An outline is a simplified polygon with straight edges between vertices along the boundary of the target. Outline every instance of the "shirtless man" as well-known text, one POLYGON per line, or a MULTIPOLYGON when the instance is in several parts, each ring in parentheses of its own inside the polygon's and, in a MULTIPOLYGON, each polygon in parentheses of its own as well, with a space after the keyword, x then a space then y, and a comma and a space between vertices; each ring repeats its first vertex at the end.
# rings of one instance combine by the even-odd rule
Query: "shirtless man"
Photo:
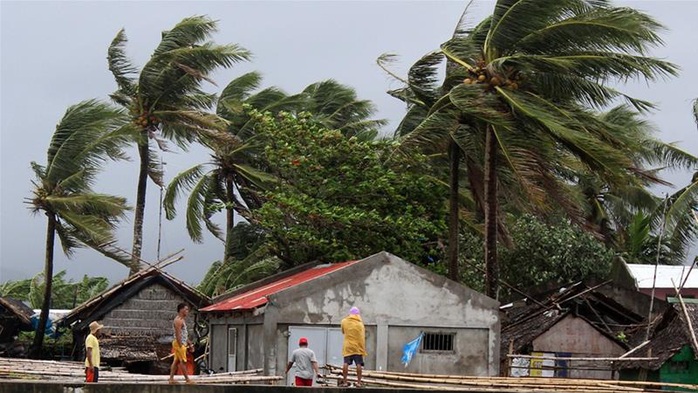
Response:
POLYGON ((187 360, 187 351, 191 343, 188 339, 188 335, 186 323, 186 318, 190 310, 188 305, 184 303, 180 303, 177 307, 177 315, 174 319, 173 323, 174 333, 174 341, 172 342, 172 346, 174 357, 170 372, 169 383, 174 384, 174 375, 178 368, 188 384, 192 382, 187 374, 186 364, 187 360))

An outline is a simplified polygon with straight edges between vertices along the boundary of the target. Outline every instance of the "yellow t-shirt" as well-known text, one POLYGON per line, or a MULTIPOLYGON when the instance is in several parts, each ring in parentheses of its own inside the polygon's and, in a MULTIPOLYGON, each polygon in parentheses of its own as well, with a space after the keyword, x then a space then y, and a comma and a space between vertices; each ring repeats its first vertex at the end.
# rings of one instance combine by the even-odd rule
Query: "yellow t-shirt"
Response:
POLYGON ((343 356, 358 355, 366 356, 367 354, 365 346, 365 329, 361 317, 357 315, 351 315, 341 320, 341 329, 344 336, 343 351, 342 349, 343 356))
MULTIPOLYGON (((86 354, 87 352, 87 348, 92 348, 92 363, 93 367, 100 367, 100 355, 99 342, 97 338, 93 334, 89 334, 86 339, 85 342, 86 354)), ((85 363, 85 367, 89 367, 88 360, 86 356, 85 363)))

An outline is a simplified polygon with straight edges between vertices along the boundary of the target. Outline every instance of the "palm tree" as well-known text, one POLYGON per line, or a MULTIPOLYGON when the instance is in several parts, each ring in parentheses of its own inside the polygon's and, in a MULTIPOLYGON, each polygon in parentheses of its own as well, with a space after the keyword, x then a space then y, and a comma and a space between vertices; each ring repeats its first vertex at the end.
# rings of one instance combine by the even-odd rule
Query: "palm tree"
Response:
POLYGON ((167 219, 173 219, 176 214, 175 205, 179 194, 186 190, 190 191, 188 199, 186 215, 186 224, 189 235, 196 242, 202 242, 202 223, 215 236, 224 241, 224 263, 229 260, 234 250, 232 236, 235 224, 234 215, 236 211, 249 218, 245 208, 254 203, 252 195, 245 192, 252 187, 263 188, 264 183, 272 180, 271 176, 255 168, 254 163, 259 146, 255 140, 252 120, 244 106, 262 111, 277 111, 287 109, 298 102, 295 98, 289 97, 281 91, 272 87, 253 93, 261 83, 261 75, 253 71, 237 78, 229 83, 223 91, 217 105, 217 114, 228 122, 227 130, 201 138, 201 143, 211 151, 212 162, 197 165, 177 175, 167 187, 164 202, 167 219), (210 218, 219 210, 226 210, 225 234, 210 218), (241 201, 238 195, 248 195, 247 202, 241 201))
POLYGON ((386 124, 386 120, 370 118, 376 111, 375 105, 370 100, 360 100, 353 88, 342 84, 332 79, 311 84, 306 87, 299 96, 300 102, 295 112, 305 111, 311 113, 314 119, 326 128, 339 130, 344 135, 348 137, 356 136, 364 140, 372 140, 377 136, 379 128, 386 124))
MULTIPOLYGON (((655 217, 661 217, 667 225, 666 229, 671 250, 677 252, 682 259, 686 256, 689 249, 698 237, 698 160, 689 161, 684 167, 694 171, 689 184, 683 187, 668 197, 666 212, 662 217, 655 213, 655 217)), ((697 126, 698 124, 698 99, 693 101, 692 110, 692 114, 697 126)), ((659 207, 655 211, 660 212, 659 207)), ((659 220, 655 218, 655 222, 659 220)))
POLYGON ((83 246, 90 247, 110 257, 120 257, 111 250, 114 240, 113 229, 127 209, 125 198, 95 193, 90 188, 105 159, 125 158, 120 148, 127 140, 117 132, 127 120, 122 112, 106 104, 91 99, 70 107, 57 126, 48 149, 47 164, 42 165, 32 162, 35 177, 33 194, 29 201, 33 213, 43 212, 47 218, 47 226, 45 250, 45 267, 43 275, 45 279, 44 294, 39 322, 32 348, 33 355, 38 355, 42 345, 51 301, 55 236, 59 238, 65 254, 70 257, 76 248, 83 246))
POLYGON ((562 208, 578 223, 582 215, 567 182, 559 176, 560 168, 583 167, 594 172, 610 185, 638 183, 637 173, 641 171, 626 154, 629 148, 594 111, 622 97, 640 111, 652 108, 650 103, 630 97, 609 86, 609 82, 634 78, 651 80, 676 73, 676 67, 669 63, 646 56, 648 48, 662 43, 657 33, 661 26, 650 17, 633 9, 612 7, 605 2, 577 0, 552 0, 546 1, 498 0, 492 15, 471 30, 443 44, 440 50, 456 68, 447 77, 465 76, 460 83, 451 88, 433 105, 417 134, 450 129, 454 116, 459 120, 461 130, 470 136, 468 143, 482 145, 482 196, 485 232, 486 294, 496 297, 498 285, 497 238, 499 221, 500 200, 515 201, 510 195, 518 195, 544 213, 553 206, 562 208))
POLYGON ((118 90, 110 96, 118 104, 129 110, 135 126, 133 136, 139 155, 139 170, 134 222, 131 273, 139 270, 143 239, 143 223, 148 176, 157 184, 163 186, 162 173, 156 160, 152 142, 165 149, 164 140, 170 140, 182 147, 212 130, 222 130, 225 126, 218 116, 205 112, 215 104, 215 96, 200 89, 203 80, 211 81, 209 75, 219 67, 229 68, 235 63, 250 58, 250 52, 236 45, 216 45, 208 40, 216 28, 216 22, 204 16, 195 16, 184 19, 171 30, 163 32, 160 43, 139 73, 125 55, 126 36, 122 28, 109 47, 108 56, 109 67, 115 78, 118 90))
POLYGON ((653 137, 654 127, 626 105, 621 105, 601 114, 600 118, 608 124, 617 138, 623 141, 623 145, 628 146, 627 154, 637 168, 650 168, 636 172, 637 183, 608 185, 594 173, 582 170, 576 174, 577 184, 586 199, 589 210, 587 214, 586 224, 591 226, 594 231, 601 235, 606 244, 637 259, 647 259, 646 255, 656 255, 658 234, 664 226, 662 260, 678 264, 685 254, 687 243, 691 238, 691 222, 690 211, 677 214, 672 202, 679 199, 679 195, 682 191, 669 198, 665 209, 665 199, 658 197, 651 193, 650 187, 654 185, 671 185, 659 177, 659 171, 666 168, 681 169, 694 169, 698 163, 698 158, 682 150, 673 144, 665 143, 653 137), (678 219, 678 225, 664 225, 665 217, 674 217, 678 219), (681 241, 683 234, 688 236, 681 241))

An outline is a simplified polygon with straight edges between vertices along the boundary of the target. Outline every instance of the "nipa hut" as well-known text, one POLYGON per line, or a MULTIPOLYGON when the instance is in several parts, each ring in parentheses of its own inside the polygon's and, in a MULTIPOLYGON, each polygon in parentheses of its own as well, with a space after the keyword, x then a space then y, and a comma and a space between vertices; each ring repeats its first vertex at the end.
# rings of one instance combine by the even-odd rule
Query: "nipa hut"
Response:
POLYGON ((567 360, 563 358, 617 358, 628 350, 627 335, 643 326, 645 318, 638 312, 647 310, 650 297, 636 292, 617 287, 608 282, 591 286, 580 282, 573 285, 550 292, 544 296, 535 296, 521 304, 514 303, 503 306, 501 358, 503 374, 509 376, 528 376, 612 379, 615 375, 610 362, 589 360, 567 360))
POLYGON ((124 365, 135 371, 155 373, 166 371, 166 364, 158 364, 159 360, 169 355, 173 334, 172 321, 176 314, 177 303, 186 303, 190 305, 191 311, 187 322, 191 341, 196 342, 198 316, 197 309, 210 305, 210 299, 190 286, 156 267, 151 267, 135 274, 118 284, 91 299, 74 309, 58 323, 62 326, 71 326, 73 335, 73 358, 78 360, 84 357, 84 340, 89 332, 88 325, 94 321, 100 321, 104 326, 105 337, 100 340, 101 357, 106 363, 124 365))
POLYGON ((0 297, 0 354, 5 356, 17 354, 12 352, 16 350, 13 344, 20 331, 31 331, 32 327, 31 318, 34 313, 32 309, 19 300, 7 297, 0 297))
POLYGON ((620 378, 627 380, 644 380, 669 383, 675 383, 698 384, 698 342, 696 338, 698 334, 698 301, 694 299, 684 299, 684 305, 674 299, 670 298, 671 307, 652 325, 649 341, 645 341, 646 333, 643 329, 631 338, 630 343, 637 347, 632 356, 645 356, 653 359, 649 361, 625 362, 619 365, 620 369, 620 378))

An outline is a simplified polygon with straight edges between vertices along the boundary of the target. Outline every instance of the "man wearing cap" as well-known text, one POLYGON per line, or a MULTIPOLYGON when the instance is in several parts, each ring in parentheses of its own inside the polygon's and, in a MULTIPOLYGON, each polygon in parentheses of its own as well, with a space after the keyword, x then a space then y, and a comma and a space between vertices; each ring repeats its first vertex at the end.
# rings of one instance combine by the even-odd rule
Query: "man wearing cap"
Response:
POLYGON ((295 386, 312 386, 314 376, 319 375, 318 365, 314 351, 308 348, 308 339, 302 336, 299 341, 299 348, 294 350, 288 363, 286 369, 286 375, 295 364, 296 369, 295 376, 295 386))
POLYGON ((85 340, 86 356, 85 362, 86 382, 98 382, 99 377, 100 355, 100 351, 98 338, 100 331, 104 326, 96 321, 94 321, 89 324, 90 333, 85 340))
POLYGON ((349 383, 347 381, 348 367, 353 363, 356 365, 357 379, 355 386, 362 387, 362 368, 364 364, 363 356, 367 355, 365 344, 365 330, 363 322, 360 315, 360 311, 358 307, 351 307, 349 315, 341 320, 341 329, 344 336, 343 349, 343 379, 339 386, 348 387, 349 383))

